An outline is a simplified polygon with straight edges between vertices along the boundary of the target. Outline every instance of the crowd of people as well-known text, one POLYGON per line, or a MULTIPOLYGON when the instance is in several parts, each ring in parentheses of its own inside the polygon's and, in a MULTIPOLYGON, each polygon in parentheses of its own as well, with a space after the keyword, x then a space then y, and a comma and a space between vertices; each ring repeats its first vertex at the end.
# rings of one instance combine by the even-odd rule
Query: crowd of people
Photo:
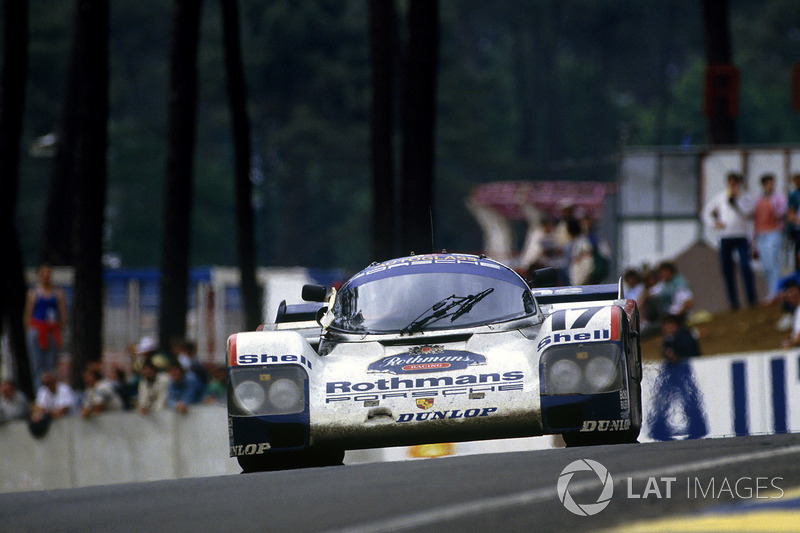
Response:
POLYGON ((595 231, 595 221, 591 214, 577 212, 574 204, 566 199, 559 205, 561 217, 557 219, 547 215, 539 217, 538 212, 528 215, 530 228, 519 258, 520 270, 530 278, 534 270, 551 267, 557 271, 560 285, 584 285, 602 282, 608 274, 610 250, 606 244, 599 239, 595 231))
POLYGON ((28 420, 33 434, 38 437, 44 434, 52 420, 73 416, 89 418, 104 412, 121 411, 136 411, 143 415, 156 411, 170 409, 185 415, 192 404, 224 404, 226 400, 225 368, 219 365, 199 363, 195 355, 195 343, 184 340, 174 340, 168 351, 162 351, 152 337, 145 337, 136 345, 129 347, 130 362, 128 371, 118 364, 104 365, 102 361, 89 363, 81 373, 82 386, 76 389, 70 385, 69 359, 61 357, 59 365, 48 367, 40 361, 32 362, 32 367, 43 369, 38 376, 35 398, 31 401, 21 392, 14 380, 6 379, 0 385, 0 423, 13 420, 28 420))

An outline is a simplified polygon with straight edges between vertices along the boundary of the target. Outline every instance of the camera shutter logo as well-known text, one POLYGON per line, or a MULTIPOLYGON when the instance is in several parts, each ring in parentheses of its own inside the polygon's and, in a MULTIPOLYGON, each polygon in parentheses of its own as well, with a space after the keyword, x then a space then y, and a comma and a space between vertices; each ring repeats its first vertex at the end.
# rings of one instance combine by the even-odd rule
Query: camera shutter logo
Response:
POLYGON ((583 459, 572 462, 562 470, 557 483, 557 492, 560 500, 567 510, 579 516, 592 516, 597 514, 603 510, 609 504, 613 494, 613 480, 607 469, 601 464, 596 461, 588 459, 583 459), (577 504, 569 492, 569 485, 575 473, 580 471, 591 471, 596 474, 602 486, 602 490, 595 503, 577 504))

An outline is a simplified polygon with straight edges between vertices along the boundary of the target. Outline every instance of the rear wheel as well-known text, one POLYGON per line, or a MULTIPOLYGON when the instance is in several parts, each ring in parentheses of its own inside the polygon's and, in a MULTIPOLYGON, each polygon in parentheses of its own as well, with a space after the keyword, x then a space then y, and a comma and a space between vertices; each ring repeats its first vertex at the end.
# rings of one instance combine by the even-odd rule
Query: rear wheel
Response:
POLYGON ((237 460, 244 473, 275 471, 315 467, 332 466, 343 464, 344 450, 335 448, 313 448, 308 450, 298 451, 269 453, 258 455, 238 456, 237 460))

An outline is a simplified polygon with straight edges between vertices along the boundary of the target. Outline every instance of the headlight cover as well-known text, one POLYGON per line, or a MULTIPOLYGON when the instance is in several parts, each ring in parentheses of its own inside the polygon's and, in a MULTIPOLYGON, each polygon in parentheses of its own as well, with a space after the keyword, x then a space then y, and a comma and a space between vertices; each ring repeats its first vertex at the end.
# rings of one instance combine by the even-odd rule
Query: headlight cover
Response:
POLYGON ((548 348, 542 356, 540 367, 542 373, 543 393, 553 395, 576 394, 589 394, 619 390, 623 387, 622 359, 620 346, 615 343, 592 343, 590 344, 567 344, 548 348))
POLYGON ((230 414, 235 416, 270 415, 278 415, 300 413, 307 408, 306 385, 308 377, 306 373, 302 368, 294 366, 251 367, 234 367, 230 369, 228 391, 228 402, 230 414))

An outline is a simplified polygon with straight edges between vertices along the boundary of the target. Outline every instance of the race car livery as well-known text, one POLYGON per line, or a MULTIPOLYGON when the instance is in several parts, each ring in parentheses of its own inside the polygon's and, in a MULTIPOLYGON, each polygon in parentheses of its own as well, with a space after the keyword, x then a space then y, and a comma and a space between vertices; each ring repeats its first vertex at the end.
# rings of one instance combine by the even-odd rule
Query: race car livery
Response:
POLYGON ((338 291, 306 285, 303 299, 319 303, 280 306, 276 320, 257 331, 236 333, 228 339, 228 413, 230 452, 246 472, 341 463, 344 450, 471 440, 561 434, 568 445, 636 442, 641 424, 641 368, 636 303, 622 298, 620 284, 573 287, 534 288, 514 271, 484 256, 464 254, 432 254, 399 258, 370 266, 350 278, 338 291))

